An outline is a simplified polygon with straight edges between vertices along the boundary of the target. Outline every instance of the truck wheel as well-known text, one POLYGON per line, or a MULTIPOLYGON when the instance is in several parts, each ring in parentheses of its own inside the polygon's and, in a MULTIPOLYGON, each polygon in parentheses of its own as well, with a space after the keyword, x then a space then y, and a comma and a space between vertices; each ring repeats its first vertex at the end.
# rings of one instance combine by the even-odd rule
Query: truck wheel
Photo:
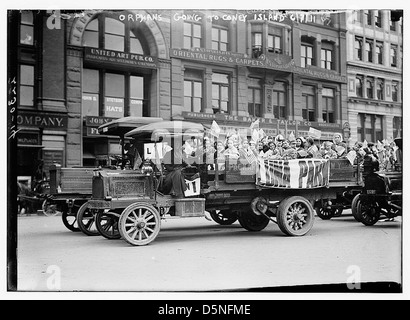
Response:
POLYGON ((95 217, 95 221, 96 227, 100 234, 104 237, 111 240, 112 239, 120 239, 121 237, 120 232, 119 234, 118 223, 120 215, 120 214, 111 211, 105 212, 105 210, 99 210, 96 215, 95 217))
POLYGON ((378 206, 377 202, 359 201, 357 207, 357 214, 360 220, 363 224, 367 226, 371 226, 373 225, 379 220, 381 212, 380 208, 378 206))
POLYGON ((354 197, 352 201, 351 208, 352 214, 356 221, 361 222, 360 217, 358 214, 358 206, 360 202, 360 193, 354 197))
POLYGON ((49 199, 45 199, 42 203, 42 210, 45 216, 55 216, 59 214, 60 212, 57 208, 57 204, 55 203, 50 202, 50 200, 49 199))
POLYGON ((68 209, 66 210, 64 210, 62 214, 62 220, 65 227, 71 231, 76 232, 77 232, 81 231, 79 227, 78 228, 77 217, 75 213, 68 213, 68 209))
POLYGON ((153 241, 157 236, 160 230, 161 220, 159 212, 151 205, 142 203, 134 203, 125 208, 119 219, 119 231, 122 238, 131 245, 139 246, 146 245, 153 241))
POLYGON ((230 225, 237 221, 238 219, 236 212, 231 210, 211 210, 210 213, 211 218, 217 223, 221 225, 230 225))
POLYGON ((280 230, 287 235, 294 236, 302 236, 309 232, 313 226, 314 220, 314 210, 310 202, 306 198, 299 196, 294 196, 283 199, 279 205, 277 213, 277 220, 280 230))
POLYGON ((79 209, 77 213, 77 220, 78 226, 83 233, 89 236, 95 236, 100 234, 96 228, 95 223, 95 213, 90 210, 87 206, 87 202, 86 201, 79 209))
POLYGON ((318 203, 315 207, 316 214, 323 220, 329 220, 333 217, 335 216, 336 209, 334 208, 327 208, 322 206, 320 201, 318 203))
POLYGON ((240 213, 238 217, 238 220, 241 226, 245 229, 249 231, 260 231, 264 229, 268 225, 269 221, 269 220, 266 216, 262 215, 257 215, 253 212, 251 208, 249 206, 248 210, 242 211, 240 213))

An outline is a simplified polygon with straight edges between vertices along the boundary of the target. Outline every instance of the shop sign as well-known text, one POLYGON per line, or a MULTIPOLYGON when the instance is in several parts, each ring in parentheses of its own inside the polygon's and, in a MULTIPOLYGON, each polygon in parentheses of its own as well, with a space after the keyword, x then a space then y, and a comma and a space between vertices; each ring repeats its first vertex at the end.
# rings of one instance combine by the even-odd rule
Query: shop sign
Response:
POLYGON ((144 55, 136 54, 104 49, 99 49, 95 48, 85 47, 84 50, 84 60, 87 62, 95 62, 99 64, 120 65, 130 67, 140 67, 156 69, 158 65, 158 60, 156 57, 144 55))
POLYGON ((191 50, 185 49, 174 49, 170 49, 170 56, 176 58, 198 61, 209 63, 220 63, 225 65, 253 67, 277 70, 289 72, 318 79, 343 83, 347 83, 346 77, 334 71, 319 68, 311 67, 304 68, 296 65, 294 60, 290 56, 278 54, 274 54, 267 56, 263 54, 257 59, 250 58, 244 54, 236 53, 207 49, 196 48, 191 50))
POLYGON ((54 113, 44 113, 36 112, 25 111, 21 112, 18 112, 17 119, 17 126, 25 126, 30 127, 50 129, 57 130, 67 130, 67 125, 68 119, 67 115, 63 115, 54 113))
POLYGON ((120 118, 124 116, 124 99, 122 98, 105 97, 105 115, 110 116, 108 117, 120 118))
POLYGON ((86 126, 89 127, 98 127, 104 124, 112 121, 116 119, 116 118, 111 117, 93 116, 86 116, 85 118, 86 126))
POLYGON ((306 136, 310 135, 309 131, 313 129, 321 131, 321 139, 331 139, 336 131, 337 132, 341 133, 342 129, 342 125, 335 123, 328 123, 293 120, 278 119, 262 118, 242 116, 236 116, 224 114, 211 114, 191 112, 182 112, 183 119, 197 121, 210 124, 212 121, 216 121, 222 130, 222 134, 227 134, 225 133, 236 131, 242 135, 249 134, 248 130, 253 122, 259 119, 259 124, 267 135, 274 135, 281 134, 287 136, 292 132, 298 131, 298 135, 302 136, 306 136))
POLYGON ((24 133, 20 132, 18 133, 17 134, 17 143, 20 145, 39 145, 40 143, 39 134, 35 133, 24 133))

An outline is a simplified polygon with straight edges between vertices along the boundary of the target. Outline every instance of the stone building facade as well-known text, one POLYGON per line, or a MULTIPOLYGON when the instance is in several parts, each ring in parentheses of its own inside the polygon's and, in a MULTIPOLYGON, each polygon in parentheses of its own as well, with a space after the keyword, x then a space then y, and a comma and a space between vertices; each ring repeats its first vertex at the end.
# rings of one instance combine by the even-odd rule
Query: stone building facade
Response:
MULTIPOLYGON (((18 148, 22 159, 30 156, 43 165, 41 169, 46 176, 51 162, 59 162, 64 166, 93 166, 109 163, 119 152, 119 137, 100 134, 97 129, 102 124, 121 117, 153 117, 165 119, 182 119, 207 125, 216 120, 224 134, 236 133, 250 139, 249 125, 258 118, 261 128, 269 135, 309 135, 312 128, 321 133, 320 140, 331 139, 334 132, 342 132, 349 141, 356 138, 357 117, 353 114, 370 105, 355 102, 351 85, 356 69, 365 67, 352 60, 352 35, 346 13, 252 10, 88 10, 72 12, 29 11, 10 15, 9 23, 16 31, 13 35, 18 39, 14 49, 19 90, 18 107, 20 133, 18 148)), ((375 78, 382 71, 387 85, 400 79, 401 68, 393 69, 387 68, 372 67, 375 78)), ((30 163, 19 163, 19 175, 32 175, 39 167, 30 163)), ((392 102, 387 93, 381 108, 398 110, 400 102, 392 102)), ((396 32, 381 37, 390 43, 398 44, 400 37, 396 32)), ((389 128, 394 116, 389 116, 384 123, 389 128)), ((373 41, 379 41, 379 33, 374 29, 373 41)), ((386 129, 387 136, 392 130, 386 129)))

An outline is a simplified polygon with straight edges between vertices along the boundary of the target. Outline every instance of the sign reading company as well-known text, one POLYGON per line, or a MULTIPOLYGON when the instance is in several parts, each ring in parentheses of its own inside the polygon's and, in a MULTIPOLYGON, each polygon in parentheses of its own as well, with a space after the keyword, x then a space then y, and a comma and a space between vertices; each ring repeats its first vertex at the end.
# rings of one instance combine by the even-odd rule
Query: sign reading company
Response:
POLYGON ((17 126, 23 126, 41 128, 51 129, 58 130, 67 130, 67 115, 63 115, 54 113, 44 113, 24 111, 25 112, 18 112, 17 119, 17 126))
POLYGON ((158 61, 156 57, 137 54, 104 49, 99 49, 95 48, 85 47, 84 50, 84 61, 88 62, 112 64, 118 65, 150 68, 154 69, 157 68, 158 61))

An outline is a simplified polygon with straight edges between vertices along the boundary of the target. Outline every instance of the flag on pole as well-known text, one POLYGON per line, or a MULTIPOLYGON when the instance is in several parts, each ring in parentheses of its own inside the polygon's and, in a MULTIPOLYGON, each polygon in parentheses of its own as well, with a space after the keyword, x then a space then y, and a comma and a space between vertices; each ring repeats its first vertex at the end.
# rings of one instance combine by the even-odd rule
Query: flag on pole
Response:
POLYGON ((218 138, 221 131, 221 129, 218 124, 217 124, 215 120, 213 120, 211 127, 211 129, 210 134, 215 137, 218 138))
POLYGON ((312 137, 318 139, 322 138, 321 137, 321 131, 311 127, 309 129, 309 133, 311 136, 312 137))
POLYGON ((253 142, 258 143, 259 137, 259 135, 258 130, 254 129, 252 133, 252 141, 255 141, 253 142))
POLYGON ((256 120, 251 123, 250 129, 253 131, 254 129, 259 130, 259 121, 260 123, 259 119, 256 120))
POLYGON ((266 135, 266 134, 263 129, 259 129, 259 139, 263 139, 266 135))

